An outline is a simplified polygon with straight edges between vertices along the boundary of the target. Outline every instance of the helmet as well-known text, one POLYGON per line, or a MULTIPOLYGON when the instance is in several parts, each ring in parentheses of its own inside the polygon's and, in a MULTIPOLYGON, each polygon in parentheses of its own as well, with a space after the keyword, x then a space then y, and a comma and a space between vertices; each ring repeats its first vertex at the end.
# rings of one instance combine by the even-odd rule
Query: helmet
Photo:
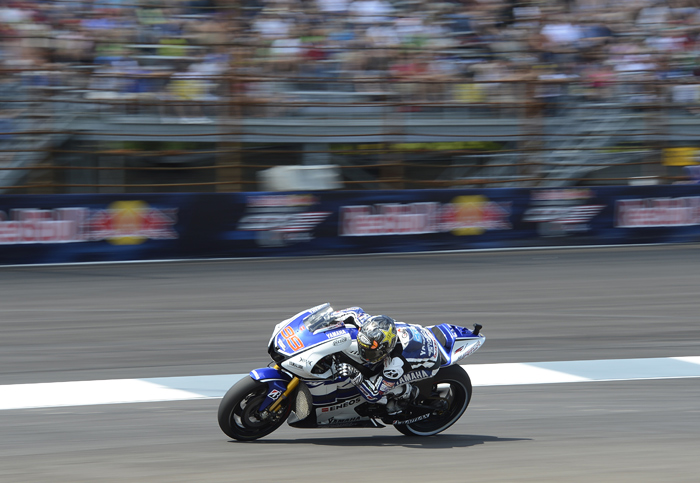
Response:
POLYGON ((378 362, 384 358, 393 350, 396 345, 396 339, 397 333, 394 319, 384 315, 371 316, 363 325, 358 332, 357 339, 359 355, 365 362, 374 363, 378 362))

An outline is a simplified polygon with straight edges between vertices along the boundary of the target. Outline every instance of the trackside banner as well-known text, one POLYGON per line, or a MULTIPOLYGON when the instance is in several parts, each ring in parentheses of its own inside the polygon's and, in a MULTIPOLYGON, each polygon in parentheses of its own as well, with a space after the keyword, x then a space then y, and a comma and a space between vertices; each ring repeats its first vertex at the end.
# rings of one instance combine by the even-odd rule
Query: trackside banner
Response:
POLYGON ((492 248, 640 243, 700 242, 700 186, 694 185, 542 189, 351 191, 273 193, 100 195, 0 196, 0 264, 9 264, 202 258, 342 254, 492 248))

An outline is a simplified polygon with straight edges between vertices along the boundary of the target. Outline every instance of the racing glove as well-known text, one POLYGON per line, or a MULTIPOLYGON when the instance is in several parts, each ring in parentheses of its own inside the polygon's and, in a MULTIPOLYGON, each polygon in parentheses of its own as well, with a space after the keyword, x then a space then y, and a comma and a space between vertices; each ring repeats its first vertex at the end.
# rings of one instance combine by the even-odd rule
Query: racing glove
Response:
POLYGON ((345 363, 341 363, 339 366, 339 375, 342 377, 348 377, 354 385, 358 386, 363 382, 364 378, 360 372, 356 368, 349 364, 345 363))

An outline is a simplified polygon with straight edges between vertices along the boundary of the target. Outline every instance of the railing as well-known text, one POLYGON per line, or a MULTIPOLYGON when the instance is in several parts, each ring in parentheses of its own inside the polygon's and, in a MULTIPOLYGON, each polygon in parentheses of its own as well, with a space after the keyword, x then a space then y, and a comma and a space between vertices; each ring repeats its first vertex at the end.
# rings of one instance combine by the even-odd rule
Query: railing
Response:
POLYGON ((5 193, 260 190, 259 172, 277 165, 328 164, 341 166, 342 183, 346 189, 527 186, 559 186, 579 184, 625 184, 641 177, 661 184, 685 180, 681 165, 694 163, 692 148, 700 143, 700 85, 690 82, 661 82, 632 78, 595 87, 579 80, 506 79, 495 82, 418 80, 406 82, 384 74, 351 78, 342 73, 322 79, 317 76, 251 76, 235 70, 214 75, 190 75, 163 70, 115 72, 103 67, 82 65, 41 71, 16 69, 2 73, 7 79, 0 94, 0 190, 5 193))

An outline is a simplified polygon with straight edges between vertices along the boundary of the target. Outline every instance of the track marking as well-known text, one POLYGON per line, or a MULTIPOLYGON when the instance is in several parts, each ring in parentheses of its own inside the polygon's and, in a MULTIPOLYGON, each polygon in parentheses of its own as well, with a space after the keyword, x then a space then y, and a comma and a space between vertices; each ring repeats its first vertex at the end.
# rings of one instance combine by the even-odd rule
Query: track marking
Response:
POLYGON ((0 409, 8 409, 54 407, 128 403, 183 400, 202 398, 207 397, 200 394, 136 379, 123 379, 121 380, 109 380, 27 384, 0 386, 0 409))
MULTIPOLYGON (((112 404, 221 398, 232 385, 247 375, 243 374, 219 375, 86 381, 5 385, 0 387, 0 410, 112 404)), ((528 363, 478 364, 464 366, 470 375, 474 386, 495 386, 549 384, 606 381, 621 381, 684 378, 700 378, 700 355, 687 357, 569 361, 528 363)))
POLYGON ((523 385, 580 382, 586 382, 590 379, 550 369, 542 368, 523 363, 506 363, 504 364, 491 364, 463 366, 468 372, 472 381, 473 386, 523 385))

